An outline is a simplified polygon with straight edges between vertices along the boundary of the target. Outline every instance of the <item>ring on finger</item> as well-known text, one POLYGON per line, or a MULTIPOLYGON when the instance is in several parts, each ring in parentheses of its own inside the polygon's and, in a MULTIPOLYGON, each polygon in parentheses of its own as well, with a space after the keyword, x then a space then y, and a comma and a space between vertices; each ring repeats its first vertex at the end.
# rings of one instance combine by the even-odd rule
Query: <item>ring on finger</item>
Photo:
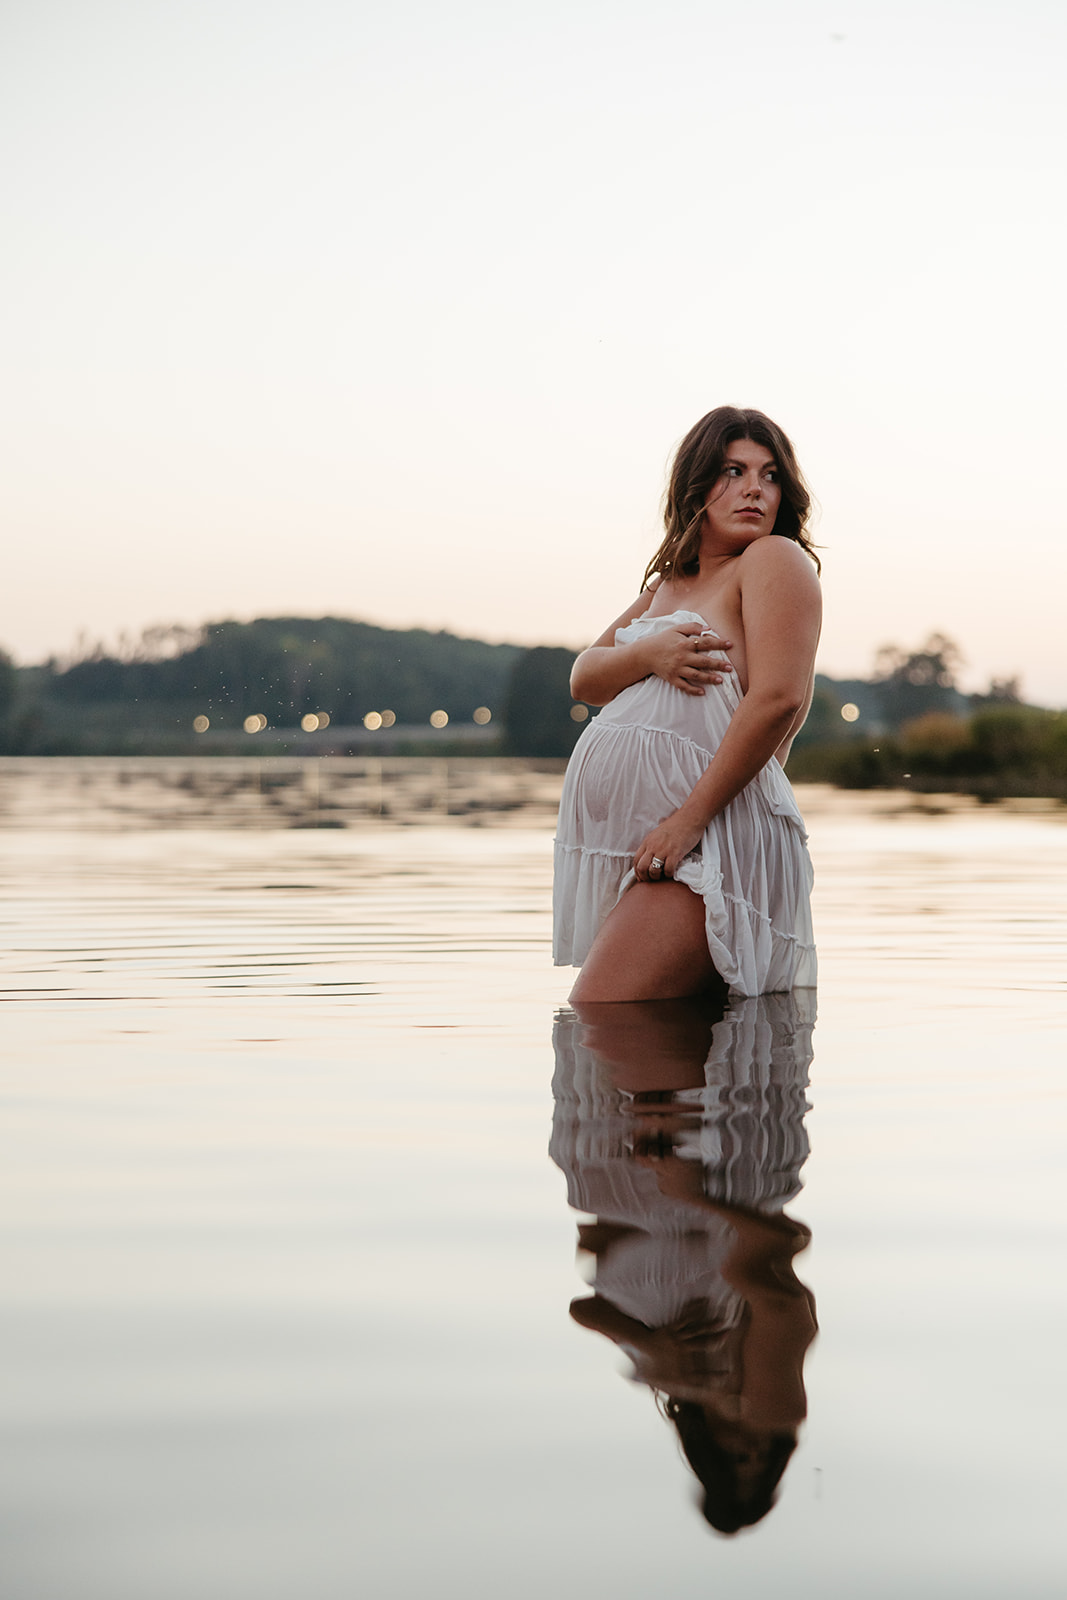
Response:
POLYGON ((661 875, 664 867, 664 861, 658 857, 653 857, 650 865, 649 872, 657 875, 661 875))

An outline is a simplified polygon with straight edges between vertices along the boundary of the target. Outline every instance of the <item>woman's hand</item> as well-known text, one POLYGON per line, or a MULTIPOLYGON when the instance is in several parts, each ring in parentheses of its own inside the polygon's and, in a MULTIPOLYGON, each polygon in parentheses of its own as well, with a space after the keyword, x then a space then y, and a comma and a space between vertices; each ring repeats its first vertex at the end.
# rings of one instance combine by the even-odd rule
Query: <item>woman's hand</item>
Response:
POLYGON ((679 865, 701 840, 704 830, 704 825, 683 815, 682 811, 677 811, 667 818, 647 835, 634 854, 634 875, 641 881, 654 882, 672 878, 679 865))
POLYGON ((654 635, 641 642, 651 673, 674 687, 694 696, 703 696, 707 684, 720 684, 725 674, 734 670, 722 654, 733 643, 705 632, 698 623, 686 623, 654 635))

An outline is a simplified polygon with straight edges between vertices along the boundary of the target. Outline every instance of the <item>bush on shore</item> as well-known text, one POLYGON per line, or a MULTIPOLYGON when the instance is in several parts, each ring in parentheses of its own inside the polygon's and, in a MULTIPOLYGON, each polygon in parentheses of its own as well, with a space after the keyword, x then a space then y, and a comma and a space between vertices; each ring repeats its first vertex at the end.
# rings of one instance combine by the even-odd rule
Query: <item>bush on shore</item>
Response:
POLYGON ((905 723, 892 734, 828 744, 817 743, 797 748, 788 766, 793 781, 828 782, 847 789, 909 787, 925 791, 970 792, 984 797, 1035 796, 1067 798, 1067 714, 1019 705, 988 706, 967 717, 935 710, 905 723))

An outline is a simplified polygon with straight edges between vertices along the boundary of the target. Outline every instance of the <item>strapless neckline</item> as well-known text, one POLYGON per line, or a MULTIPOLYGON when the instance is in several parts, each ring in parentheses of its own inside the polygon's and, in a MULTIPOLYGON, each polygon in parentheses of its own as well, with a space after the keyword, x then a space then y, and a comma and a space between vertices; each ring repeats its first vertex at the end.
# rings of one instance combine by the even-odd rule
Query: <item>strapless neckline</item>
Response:
POLYGON ((701 614, 686 608, 680 608, 669 613, 655 614, 645 613, 635 619, 636 622, 663 623, 675 623, 679 621, 693 621, 698 622, 708 631, 722 636, 716 626, 710 622, 701 614))

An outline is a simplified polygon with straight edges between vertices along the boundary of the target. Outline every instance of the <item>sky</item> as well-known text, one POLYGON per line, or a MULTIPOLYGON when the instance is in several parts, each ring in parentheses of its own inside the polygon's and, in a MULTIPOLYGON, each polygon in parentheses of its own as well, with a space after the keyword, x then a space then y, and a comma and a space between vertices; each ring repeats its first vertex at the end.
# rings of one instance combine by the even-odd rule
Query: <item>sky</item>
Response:
POLYGON ((819 665, 832 676, 867 675, 880 644, 916 647, 935 628, 961 645, 966 688, 1018 673, 1028 699, 1067 705, 1064 314, 1067 9, 1059 0, 703 0, 542 0, 538 5, 470 0, 6 0, 0 10, 0 205, 7 224, 0 301, 3 515, 8 555, 0 643, 22 663, 165 623, 328 613, 527 643, 585 644, 633 599, 659 537, 659 501, 672 448, 700 415, 721 402, 761 407, 788 431, 816 497, 827 612, 819 665))

